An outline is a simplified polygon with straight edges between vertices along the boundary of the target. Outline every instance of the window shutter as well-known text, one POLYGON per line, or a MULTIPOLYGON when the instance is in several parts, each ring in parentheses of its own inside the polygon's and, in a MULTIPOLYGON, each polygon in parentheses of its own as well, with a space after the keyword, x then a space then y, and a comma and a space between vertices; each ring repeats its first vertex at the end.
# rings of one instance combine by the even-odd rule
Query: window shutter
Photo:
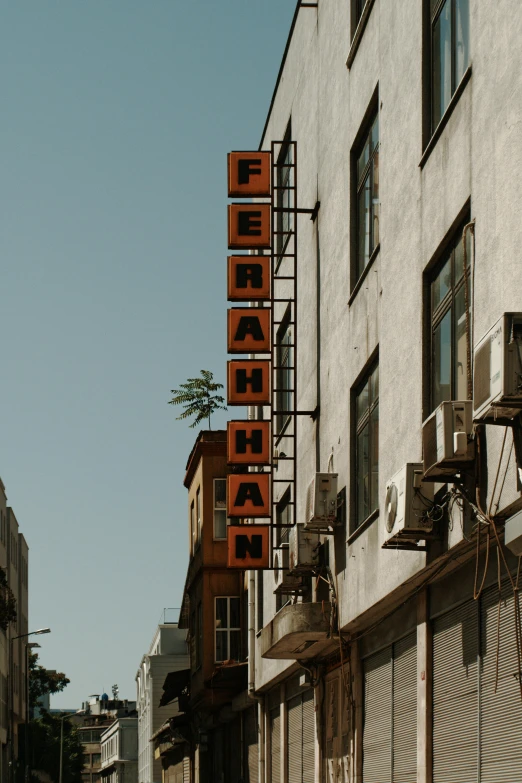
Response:
POLYGON ((257 725, 256 708, 251 708, 245 712, 245 722, 244 727, 246 751, 245 755, 246 767, 244 779, 246 783, 258 783, 258 740, 257 725))
POLYGON ((472 600, 435 619, 433 625, 433 783, 476 783, 478 772, 478 664, 478 603, 472 600))
POLYGON ((315 721, 314 698, 314 691, 310 689, 302 695, 302 770, 302 779, 303 783, 314 783, 315 779, 315 721))
POLYGON ((505 582, 502 586, 498 680, 497 692, 495 694, 499 594, 497 585, 484 591, 481 601, 481 644, 482 658, 480 711, 481 733, 481 760, 480 783, 496 783, 500 781, 522 782, 522 704, 517 674, 519 669, 516 643, 514 598, 510 582, 505 582))
POLYGON ((190 783, 190 758, 186 755, 183 760, 183 783, 190 783))
POLYGON ((392 671, 391 646, 384 650, 363 660, 364 684, 365 689, 364 696, 363 764, 363 783, 386 783, 391 780, 391 736, 392 714, 392 671))
POLYGON ((287 706, 288 726, 287 743, 288 753, 288 783, 302 783, 303 734, 302 731, 302 696, 298 695, 288 701, 287 706))
POLYGON ((416 783, 417 779, 417 662, 416 631, 394 645, 393 676, 393 783, 416 783))
POLYGON ((280 712, 280 708, 278 707, 270 712, 270 736, 271 758, 271 763, 270 767, 271 771, 271 783, 280 783, 280 757, 281 753, 280 712))

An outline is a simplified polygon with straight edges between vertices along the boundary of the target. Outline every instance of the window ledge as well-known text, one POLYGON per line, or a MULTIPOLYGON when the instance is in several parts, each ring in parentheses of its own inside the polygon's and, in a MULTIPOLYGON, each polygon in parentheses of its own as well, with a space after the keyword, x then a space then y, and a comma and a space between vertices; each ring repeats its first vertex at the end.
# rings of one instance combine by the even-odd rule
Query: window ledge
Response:
POLYGON ((471 77, 472 69, 470 65, 465 72, 443 115, 431 137, 427 144, 420 161, 419 166, 422 170, 436 145, 454 110, 463 92, 471 77))
POLYGON ((347 68, 350 69, 354 60, 361 41, 375 0, 367 0, 353 38, 346 63, 347 68))
POLYGON ((374 521, 378 519, 379 515, 379 509, 377 509, 371 514, 366 518, 348 538, 346 542, 348 546, 353 543, 363 531, 367 529, 374 521))
POLYGON ((374 250, 371 255, 368 263, 358 279, 354 287, 347 304, 351 306, 359 291, 362 285, 380 250, 380 242, 374 250))

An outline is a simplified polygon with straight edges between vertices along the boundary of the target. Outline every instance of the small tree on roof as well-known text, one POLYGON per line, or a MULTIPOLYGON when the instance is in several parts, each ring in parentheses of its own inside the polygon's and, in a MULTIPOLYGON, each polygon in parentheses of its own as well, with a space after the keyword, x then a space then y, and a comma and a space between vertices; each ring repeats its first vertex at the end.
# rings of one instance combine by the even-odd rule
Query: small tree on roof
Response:
POLYGON ((208 425, 210 430, 211 415, 218 409, 226 410, 225 399, 221 396, 214 393, 223 388, 222 384, 213 382, 213 373, 207 370, 200 370, 202 377, 190 378, 176 390, 171 390, 173 396, 169 403, 175 405, 183 405, 185 409, 177 418, 179 420, 194 416, 194 420, 190 425, 191 429, 198 426, 202 420, 208 419, 208 425))

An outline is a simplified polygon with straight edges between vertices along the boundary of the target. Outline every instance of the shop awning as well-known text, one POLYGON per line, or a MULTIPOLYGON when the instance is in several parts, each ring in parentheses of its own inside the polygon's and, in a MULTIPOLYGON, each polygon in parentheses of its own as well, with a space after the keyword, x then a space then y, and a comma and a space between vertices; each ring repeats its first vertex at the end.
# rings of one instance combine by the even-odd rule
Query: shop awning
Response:
POLYGON ((188 685, 190 681, 190 669, 185 669, 169 673, 166 678, 163 685, 163 694, 160 701, 159 706, 165 706, 179 696, 188 685))

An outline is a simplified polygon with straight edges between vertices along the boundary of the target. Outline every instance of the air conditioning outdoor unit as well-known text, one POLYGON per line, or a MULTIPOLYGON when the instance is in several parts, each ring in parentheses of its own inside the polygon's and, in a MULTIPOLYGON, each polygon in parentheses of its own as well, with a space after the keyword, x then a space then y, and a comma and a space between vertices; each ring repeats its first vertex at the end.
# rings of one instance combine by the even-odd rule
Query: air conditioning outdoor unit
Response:
POLYGON ((408 463, 387 483, 384 513, 386 534, 385 539, 385 544, 422 540, 426 535, 432 532, 433 524, 427 513, 433 502, 433 484, 421 484, 423 473, 423 463, 408 463))
POLYGON ((474 421, 493 421, 512 420, 522 409, 522 313, 505 313, 478 343, 474 351, 474 374, 473 383, 474 421))
POLYGON ((302 581, 300 577, 289 573, 289 543, 283 543, 280 548, 276 549, 273 556, 274 576, 277 585, 273 593, 285 594, 296 593, 300 592, 302 585, 302 581))
POLYGON ((307 492, 306 503, 306 514, 304 527, 309 530, 325 529, 334 525, 337 518, 337 473, 316 473, 309 485, 307 492))
POLYGON ((440 404, 437 408, 424 423, 422 432, 423 448, 424 480, 437 481, 444 481, 465 469, 474 458, 474 443, 472 439, 473 427, 472 401, 448 401, 440 404))
POLYGON ((293 575, 312 572, 317 567, 318 561, 318 554, 320 543, 318 533, 307 529, 301 524, 296 524, 290 529, 289 550, 289 567, 290 571, 293 575))

